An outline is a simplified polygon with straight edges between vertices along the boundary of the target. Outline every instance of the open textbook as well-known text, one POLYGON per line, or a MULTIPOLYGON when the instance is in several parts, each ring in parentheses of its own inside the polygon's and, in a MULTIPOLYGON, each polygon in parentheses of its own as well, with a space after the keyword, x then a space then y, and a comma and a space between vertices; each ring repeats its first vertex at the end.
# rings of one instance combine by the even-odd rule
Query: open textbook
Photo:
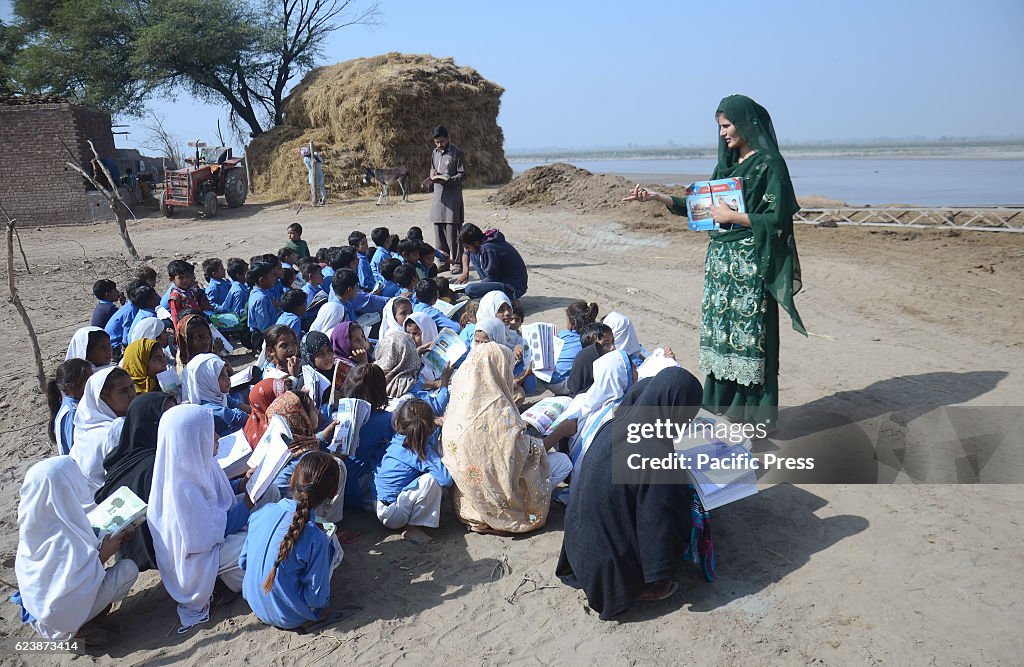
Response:
POLYGON ((545 382, 550 382, 555 371, 557 360, 565 341, 555 335, 555 326, 549 323, 539 322, 522 325, 522 335, 527 342, 531 353, 533 374, 545 382))
POLYGON ((666 368, 675 367, 680 366, 676 360, 664 356, 664 348, 656 348, 644 361, 637 369, 638 379, 653 377, 666 368))
POLYGON ((180 387, 181 383, 176 369, 173 364, 165 370, 156 375, 156 379, 162 391, 180 399, 180 387))
POLYGON ((727 178, 708 181, 699 181, 688 186, 685 191, 687 212, 689 219, 689 229, 695 231, 708 231, 720 229, 719 225, 711 216, 711 206, 724 205, 737 212, 745 213, 741 178, 727 178))
POLYGON ((330 447, 338 456, 350 456, 355 452, 359 444, 359 436, 361 427, 368 421, 372 410, 370 403, 362 399, 348 398, 343 398, 338 401, 337 410, 333 417, 337 422, 330 447))
POLYGON ((233 390, 251 383, 255 377, 255 373, 256 369, 255 365, 251 365, 235 373, 230 376, 230 385, 232 390, 233 390))
POLYGON ((246 486, 246 490, 252 503, 256 503, 270 487, 279 472, 291 458, 291 452, 289 446, 292 440, 292 434, 286 421, 280 415, 276 415, 271 418, 267 429, 257 445, 248 461, 248 466, 256 469, 246 486))
POLYGON ((757 493, 756 460, 750 452, 751 443, 748 437, 738 442, 726 442, 717 438, 716 434, 728 432, 730 424, 725 418, 716 416, 702 408, 691 421, 691 425, 674 443, 675 454, 684 461, 684 468, 698 494, 705 509, 709 511, 757 493))
POLYGON ((434 305, 433 307, 440 311, 444 316, 454 320, 458 313, 460 313, 469 302, 468 300, 464 300, 451 304, 439 299, 434 305))
POLYGON ((253 449, 249 443, 243 431, 240 430, 219 438, 216 458, 220 466, 224 471, 227 477, 231 479, 244 475, 248 469, 248 462, 253 453, 253 449))
POLYGON ((431 369, 436 378, 440 376, 447 364, 453 364, 457 361, 467 352, 468 348, 459 335, 449 328, 444 328, 439 332, 430 349, 423 357, 423 364, 431 369))
POLYGON ((521 416, 526 423, 544 436, 549 435, 563 420, 567 409, 572 401, 571 397, 549 397, 539 401, 524 412, 521 416))
POLYGON ((132 529, 140 525, 146 520, 147 506, 129 487, 120 487, 112 494, 88 513, 87 517, 97 537, 101 539, 109 535, 114 537, 127 530, 132 529))

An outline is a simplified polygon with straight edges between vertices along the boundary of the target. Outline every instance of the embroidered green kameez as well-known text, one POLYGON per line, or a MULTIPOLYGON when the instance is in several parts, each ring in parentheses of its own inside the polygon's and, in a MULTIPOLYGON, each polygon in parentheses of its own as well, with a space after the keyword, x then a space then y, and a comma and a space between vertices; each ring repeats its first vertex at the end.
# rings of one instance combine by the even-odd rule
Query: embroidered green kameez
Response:
MULTIPOLYGON (((728 149, 723 138, 719 139, 718 163, 711 179, 738 177, 743 179, 743 197, 751 227, 711 232, 706 261, 698 364, 707 377, 704 386, 704 406, 733 420, 774 428, 777 422, 779 351, 779 305, 789 314, 794 330, 807 335, 792 298, 801 288, 800 269, 791 218, 799 209, 786 165, 780 154, 768 111, 745 96, 733 95, 722 100, 718 110, 734 124, 739 135, 755 152, 739 162, 737 149, 728 149)), ((686 215, 685 199, 673 197, 672 213, 686 215)))

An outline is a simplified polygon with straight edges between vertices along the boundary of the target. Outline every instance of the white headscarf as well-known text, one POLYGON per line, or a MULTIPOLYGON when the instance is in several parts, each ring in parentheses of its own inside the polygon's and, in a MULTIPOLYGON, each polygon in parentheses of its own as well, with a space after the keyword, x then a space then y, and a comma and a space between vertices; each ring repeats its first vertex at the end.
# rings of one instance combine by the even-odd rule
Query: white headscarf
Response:
POLYGON ((106 331, 101 327, 87 326, 78 329, 73 335, 66 353, 65 361, 75 358, 86 359, 89 342, 89 334, 95 331, 106 331))
POLYGON ((144 338, 150 339, 155 341, 166 331, 167 327, 163 320, 153 317, 148 317, 140 320, 136 323, 129 336, 128 344, 144 338))
POLYGON ((310 327, 310 331, 319 331, 329 336, 336 325, 346 319, 346 314, 343 304, 332 302, 325 302, 319 309, 315 318, 310 327))
POLYGON ((226 476, 213 457, 216 440, 213 417, 209 411, 194 405, 178 405, 164 413, 160 421, 147 520, 152 537, 157 564, 166 589, 178 603, 178 614, 182 626, 189 627, 208 618, 210 601, 218 571, 228 512, 236 500, 226 476))
POLYGON ((19 539, 15 567, 23 607, 43 625, 62 633, 74 634, 87 620, 105 575, 97 550, 100 541, 93 532, 82 505, 92 501, 89 483, 69 456, 58 456, 38 462, 29 469, 21 489, 18 510, 19 539))
POLYGON ((221 391, 219 384, 219 378, 225 363, 218 355, 211 353, 204 353, 192 358, 182 371, 182 394, 183 402, 199 405, 210 404, 227 407, 227 394, 221 391))
POLYGON ((614 407, 620 403, 632 384, 633 376, 633 365, 624 351, 617 350, 600 356, 593 364, 594 376, 594 383, 583 396, 576 435, 570 440, 570 457, 573 461, 575 474, 579 472, 581 464, 587 449, 602 425, 613 417, 614 407))
POLYGON ((629 357, 640 352, 641 346, 635 328, 627 316, 615 312, 611 312, 603 319, 603 323, 611 328, 614 336, 615 346, 617 350, 624 351, 629 357))
POLYGON ((478 308, 477 315, 478 319, 488 317, 498 317, 497 313, 503 305, 508 305, 511 309, 511 300, 503 291, 497 290, 486 293, 481 299, 478 308))
POLYGON ((431 344, 435 341, 438 335, 438 330, 436 324, 429 315, 423 312, 415 311, 408 318, 415 322, 421 331, 421 345, 431 344))
MULTIPOLYGON (((507 328, 502 321, 494 317, 478 317, 476 325, 476 331, 482 331, 487 334, 490 342, 497 343, 501 345, 508 346, 507 333, 507 328)), ((472 347, 476 347, 475 338, 472 347)))
POLYGON ((393 331, 404 331, 403 325, 398 324, 394 314, 394 306, 397 301, 403 299, 412 302, 406 297, 397 296, 390 299, 385 306, 382 313, 383 319, 378 335, 378 339, 383 339, 386 333, 393 331))
POLYGON ((73 445, 69 456, 78 463, 82 473, 87 477, 94 491, 103 485, 106 473, 103 464, 105 457, 117 444, 123 422, 100 396, 109 375, 115 367, 109 367, 96 371, 86 382, 85 389, 74 418, 73 445))

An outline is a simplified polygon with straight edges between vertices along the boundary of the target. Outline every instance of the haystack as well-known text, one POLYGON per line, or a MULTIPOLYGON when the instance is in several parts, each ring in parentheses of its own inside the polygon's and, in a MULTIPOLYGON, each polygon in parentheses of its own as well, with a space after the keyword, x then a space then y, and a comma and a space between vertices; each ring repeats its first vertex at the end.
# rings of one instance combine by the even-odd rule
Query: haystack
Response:
POLYGON ((462 149, 466 157, 467 185, 474 186, 507 183, 513 174, 503 152, 503 132, 496 122, 503 88, 483 78, 474 68, 456 66, 452 58, 392 53, 380 56, 353 60, 313 70, 296 86, 284 104, 285 123, 254 139, 249 148, 254 185, 259 196, 303 200, 309 197, 307 175, 299 149, 311 140, 324 156, 326 185, 329 198, 358 196, 365 167, 407 167, 414 192, 429 174, 433 127, 443 123, 449 130, 452 141, 462 149))

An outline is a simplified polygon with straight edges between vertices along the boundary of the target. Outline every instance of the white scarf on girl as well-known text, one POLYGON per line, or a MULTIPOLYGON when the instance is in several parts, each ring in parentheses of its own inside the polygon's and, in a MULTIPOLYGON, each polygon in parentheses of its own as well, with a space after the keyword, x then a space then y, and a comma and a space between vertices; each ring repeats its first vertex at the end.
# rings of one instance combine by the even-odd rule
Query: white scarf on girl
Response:
POLYGON ((136 323, 129 335, 128 344, 144 338, 156 341, 162 333, 166 332, 167 327, 163 320, 153 317, 148 317, 140 320, 136 323))
MULTIPOLYGON (((411 320, 415 322, 421 331, 421 345, 427 345, 431 344, 436 340, 438 333, 436 324, 425 312, 414 311, 409 317, 407 321, 411 320)), ((425 381, 429 382, 439 379, 431 366, 423 364, 420 374, 425 381)))
POLYGON ((104 328, 88 326, 77 329, 71 339, 66 354, 65 361, 76 358, 85 360, 87 354, 89 342, 89 334, 96 331, 104 331, 104 328))
POLYGON ((633 376, 633 365, 624 351, 617 350, 603 355, 594 362, 594 383, 582 397, 576 434, 570 441, 570 457, 574 464, 574 480, 578 474, 585 454, 601 426, 613 417, 615 408, 622 400, 632 384, 633 376))
POLYGON ((397 296, 391 298, 386 304, 382 313, 382 322, 378 334, 378 340, 382 340, 386 333, 393 331, 404 331, 403 325, 398 323, 394 313, 394 306, 397 301, 401 299, 410 300, 406 297, 397 296))
POLYGON ((641 351, 641 346, 634 326, 626 316, 616 312, 611 312, 603 319, 603 323, 612 329, 616 349, 624 352, 629 356, 633 356, 641 351))
POLYGON ((178 614, 182 626, 189 627, 208 619, 210 602, 217 576, 228 511, 236 500, 226 476, 214 459, 216 437, 212 413, 195 405, 178 405, 165 412, 160 421, 147 520, 152 537, 158 567, 166 589, 178 603, 178 614))
MULTIPOLYGON (((123 419, 118 417, 100 396, 109 375, 115 367, 109 367, 97 371, 87 380, 82 398, 77 409, 74 420, 73 445, 69 456, 76 461, 95 492, 103 484, 106 473, 103 464, 106 455, 117 445, 123 425, 123 419)), ((90 497, 87 503, 90 507, 94 503, 90 497)))
POLYGON ((97 548, 100 542, 93 531, 82 505, 92 502, 90 485, 73 460, 67 456, 57 456, 38 462, 29 469, 21 489, 18 510, 19 539, 15 564, 15 570, 24 608, 44 627, 71 636, 86 622, 105 576, 97 548))
POLYGON ((212 404, 227 407, 227 394, 221 391, 219 383, 219 378, 225 363, 218 355, 211 353, 203 353, 191 359, 182 372, 182 397, 184 402, 196 405, 212 404))
POLYGON ((316 317, 313 321, 310 327, 310 331, 319 331, 329 336, 338 323, 346 320, 346 314, 344 306, 339 303, 327 302, 320 306, 316 317))

